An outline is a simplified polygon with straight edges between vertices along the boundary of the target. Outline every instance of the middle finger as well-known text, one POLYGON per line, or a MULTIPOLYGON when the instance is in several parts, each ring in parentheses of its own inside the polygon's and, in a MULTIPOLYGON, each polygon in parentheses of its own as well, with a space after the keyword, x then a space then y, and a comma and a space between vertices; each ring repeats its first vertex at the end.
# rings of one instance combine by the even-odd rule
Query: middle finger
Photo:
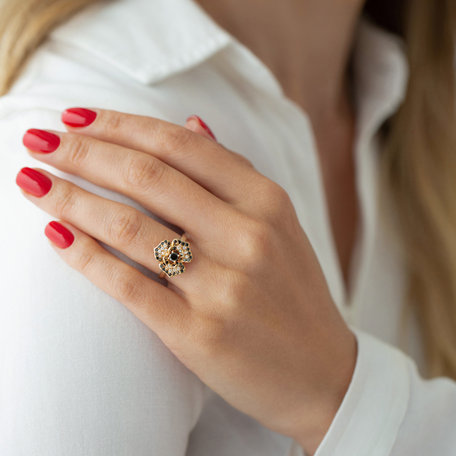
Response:
POLYGON ((23 142, 32 156, 63 171, 80 176, 98 185, 121 193, 130 197, 154 214, 187 232, 191 238, 200 241, 205 240, 216 241, 213 237, 222 232, 224 222, 229 213, 234 213, 234 208, 214 195, 182 173, 153 156, 136 150, 76 134, 46 130, 30 129, 24 135, 23 142), (51 153, 44 153, 42 145, 54 141, 51 153))

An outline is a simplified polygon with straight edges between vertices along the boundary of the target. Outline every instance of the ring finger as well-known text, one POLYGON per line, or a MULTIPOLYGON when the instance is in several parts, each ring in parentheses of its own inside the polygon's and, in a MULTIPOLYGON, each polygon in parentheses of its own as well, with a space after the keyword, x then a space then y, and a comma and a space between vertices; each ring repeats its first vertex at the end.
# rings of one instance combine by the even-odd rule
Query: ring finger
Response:
MULTIPOLYGON (((153 249, 162 241, 166 239, 170 241, 180 238, 179 234, 139 211, 121 203, 109 200, 89 192, 65 180, 61 179, 42 169, 23 168, 17 175, 16 181, 23 191, 24 196, 46 212, 57 218, 63 219, 93 237, 119 250, 133 260, 158 274, 161 270, 153 249)), ((188 268, 200 279, 204 279, 205 271, 212 270, 202 264, 208 261, 195 245, 191 244, 192 258, 188 268)), ((188 290, 189 277, 185 272, 174 277, 173 283, 184 291, 188 290)))
POLYGON ((54 221, 48 224, 45 229, 45 234, 51 241, 56 251, 66 263, 81 273, 98 287, 110 295, 124 305, 156 333, 169 348, 177 347, 183 335, 189 333, 192 312, 187 300, 146 276, 132 266, 127 264, 101 246, 97 241, 66 221, 58 222, 54 221))

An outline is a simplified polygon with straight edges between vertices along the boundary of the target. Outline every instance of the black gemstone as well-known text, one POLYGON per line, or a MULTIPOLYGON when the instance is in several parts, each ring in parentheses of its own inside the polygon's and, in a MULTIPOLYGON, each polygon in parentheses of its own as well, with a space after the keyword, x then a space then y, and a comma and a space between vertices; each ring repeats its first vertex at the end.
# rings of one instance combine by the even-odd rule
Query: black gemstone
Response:
POLYGON ((176 261, 178 259, 178 255, 177 254, 173 252, 172 254, 171 252, 170 258, 172 261, 176 261))

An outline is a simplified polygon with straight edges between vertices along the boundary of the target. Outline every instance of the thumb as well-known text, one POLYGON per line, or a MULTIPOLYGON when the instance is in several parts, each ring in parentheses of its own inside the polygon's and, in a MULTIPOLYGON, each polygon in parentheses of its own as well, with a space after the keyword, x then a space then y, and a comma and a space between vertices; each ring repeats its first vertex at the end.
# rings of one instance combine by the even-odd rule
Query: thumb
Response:
POLYGON ((185 127, 192 131, 208 138, 212 140, 217 141, 215 136, 205 122, 201 118, 196 115, 192 115, 186 119, 185 127))

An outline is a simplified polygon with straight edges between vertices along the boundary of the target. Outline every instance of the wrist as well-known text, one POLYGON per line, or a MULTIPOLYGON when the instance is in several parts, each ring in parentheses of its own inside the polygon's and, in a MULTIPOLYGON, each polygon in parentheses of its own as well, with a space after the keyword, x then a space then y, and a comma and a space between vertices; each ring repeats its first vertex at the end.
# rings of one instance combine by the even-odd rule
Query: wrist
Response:
POLYGON ((345 356, 341 357, 333 357, 332 371, 329 375, 329 380, 335 380, 329 382, 327 377, 324 382, 325 386, 324 391, 320 396, 313 408, 308 408, 306 413, 307 423, 301 427, 294 437, 294 438, 304 450, 307 456, 313 456, 327 433, 336 414, 340 407, 348 389, 352 379, 356 363, 357 355, 357 341, 355 336, 350 330, 350 343, 347 343, 347 352, 345 356), (334 359, 342 360, 339 364, 334 363, 334 359))

